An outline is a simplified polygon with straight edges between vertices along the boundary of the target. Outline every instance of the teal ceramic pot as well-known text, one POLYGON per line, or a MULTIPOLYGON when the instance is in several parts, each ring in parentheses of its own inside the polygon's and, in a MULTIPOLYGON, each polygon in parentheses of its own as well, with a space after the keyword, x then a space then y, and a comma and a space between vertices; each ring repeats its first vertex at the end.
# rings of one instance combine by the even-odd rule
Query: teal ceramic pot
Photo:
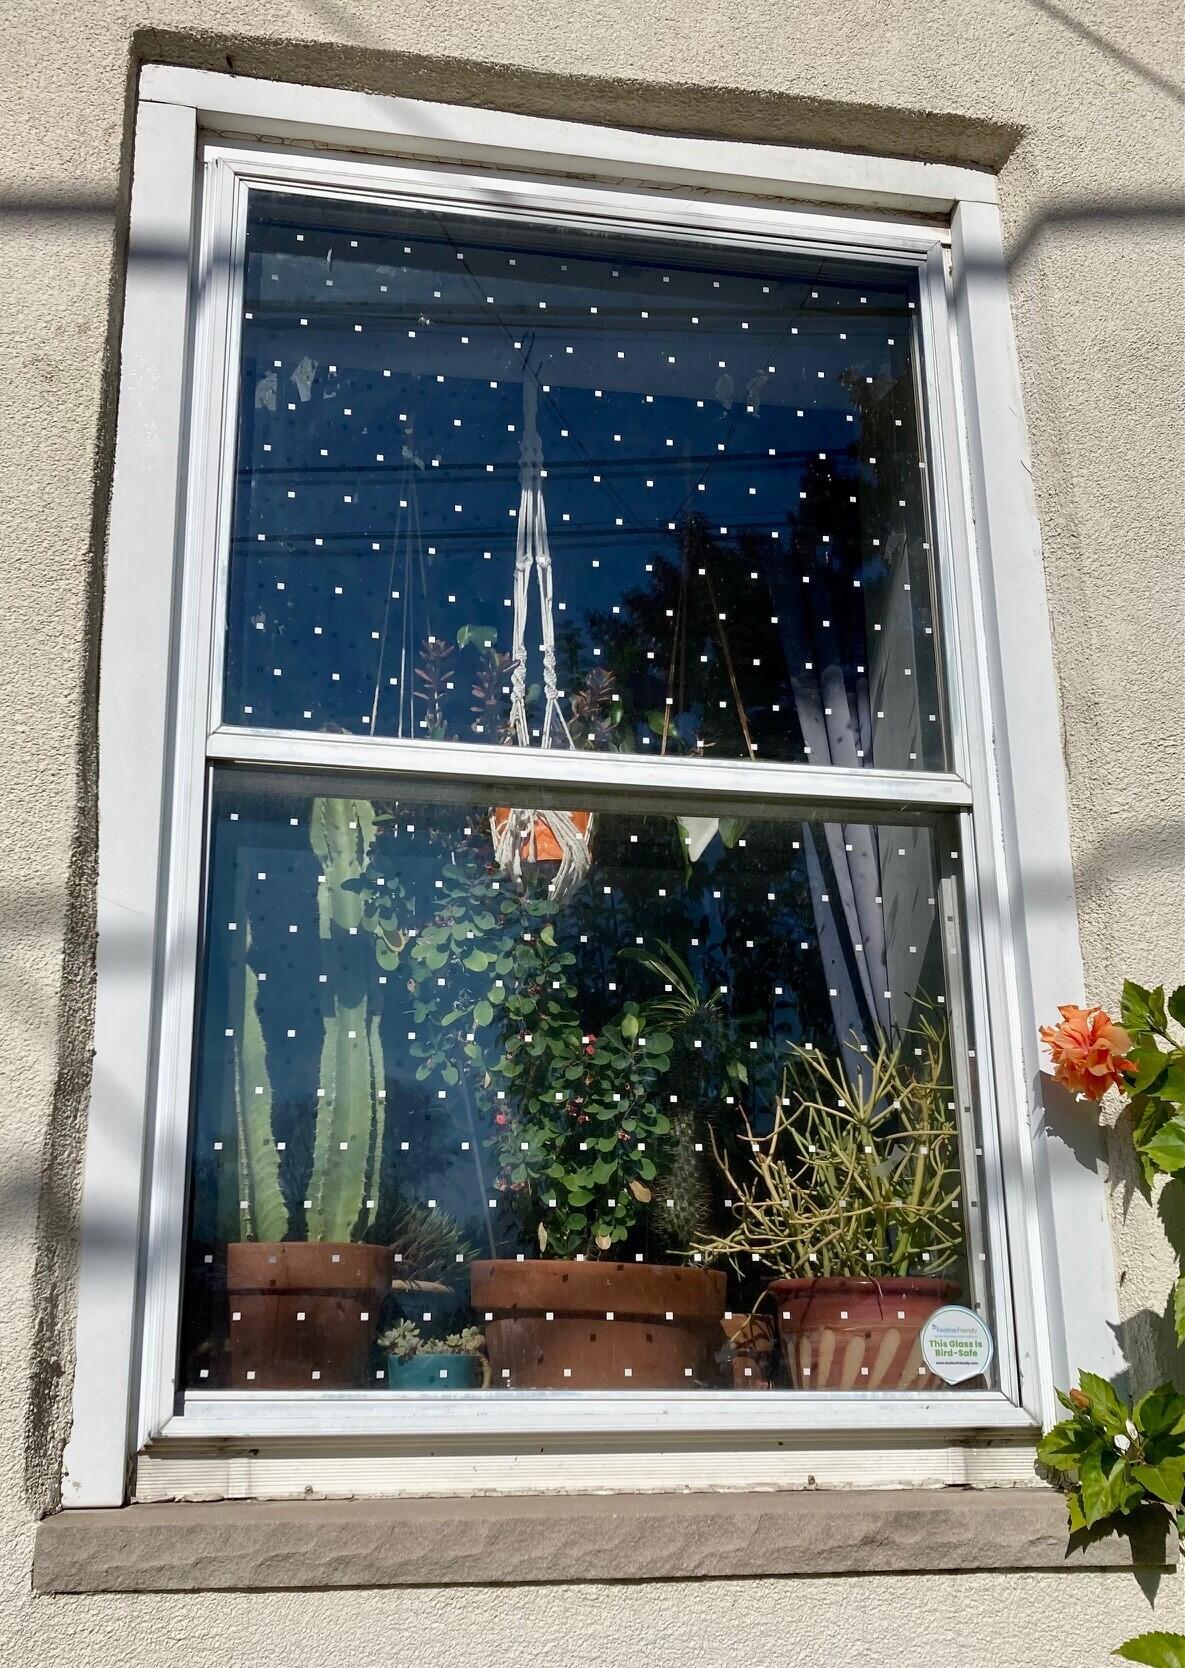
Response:
POLYGON ((387 1355, 387 1387, 396 1390, 467 1390, 480 1388, 482 1380, 480 1359, 473 1355, 421 1351, 406 1361, 387 1355))

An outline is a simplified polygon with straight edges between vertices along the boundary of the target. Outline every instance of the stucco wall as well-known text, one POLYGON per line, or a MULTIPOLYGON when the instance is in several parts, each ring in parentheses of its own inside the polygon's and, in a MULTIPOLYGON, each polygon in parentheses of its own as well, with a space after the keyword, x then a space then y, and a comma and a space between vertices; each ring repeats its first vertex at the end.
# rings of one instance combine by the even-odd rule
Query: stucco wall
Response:
MULTIPOLYGON (((915 1662, 957 1668, 989 1657, 1012 1668, 1086 1668, 1149 1618, 1148 1600, 1131 1578, 1116 1574, 709 1583, 685 1586, 75 1600, 27 1597, 33 1523, 52 1503, 69 1404, 72 1248, 90 1047, 96 636, 112 411, 132 63, 136 57, 703 134, 858 147, 999 166, 1057 657, 1083 940, 1091 994, 1113 1000, 1125 971, 1150 982, 1183 975, 1185 591, 1182 568, 1182 260, 1172 205, 1181 188, 1180 7, 1162 0, 1121 7, 1078 0, 851 0, 711 0, 698 7, 661 0, 513 0, 404 8, 359 0, 209 0, 200 9, 170 0, 79 0, 70 8, 4 6, 7 119, 0 130, 3 231, 0 668, 5 687, 0 1144, 0 1642, 0 1659, 34 1665, 409 1660, 615 1664, 750 1660, 829 1666, 915 1662)), ((1180 1367, 1162 1321, 1171 1264, 1153 1213, 1126 1184, 1116 1143, 1115 1219, 1126 1347, 1139 1382, 1180 1367)), ((1181 1578, 1161 1585, 1158 1613, 1185 1626, 1181 1578)))

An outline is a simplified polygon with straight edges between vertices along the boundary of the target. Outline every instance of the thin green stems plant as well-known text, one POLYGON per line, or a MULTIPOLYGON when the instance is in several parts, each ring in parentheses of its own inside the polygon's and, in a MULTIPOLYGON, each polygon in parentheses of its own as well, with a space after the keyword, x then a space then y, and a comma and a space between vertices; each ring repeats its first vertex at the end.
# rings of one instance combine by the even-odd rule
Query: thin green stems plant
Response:
POLYGON ((727 1261, 743 1274, 757 1263, 777 1277, 839 1276, 869 1278, 940 1273, 957 1259, 962 1249, 961 1190, 944 1032, 925 1021, 916 1032, 865 1052, 853 1043, 857 1068, 849 1072, 843 1059, 801 1044, 789 1049, 768 1135, 756 1135, 746 1115, 741 1149, 751 1152, 751 1165, 743 1166, 725 1151, 709 1129, 713 1151, 733 1202, 735 1224, 728 1234, 699 1236, 691 1248, 707 1261, 727 1261), (915 1052, 907 1064, 906 1044, 915 1052))

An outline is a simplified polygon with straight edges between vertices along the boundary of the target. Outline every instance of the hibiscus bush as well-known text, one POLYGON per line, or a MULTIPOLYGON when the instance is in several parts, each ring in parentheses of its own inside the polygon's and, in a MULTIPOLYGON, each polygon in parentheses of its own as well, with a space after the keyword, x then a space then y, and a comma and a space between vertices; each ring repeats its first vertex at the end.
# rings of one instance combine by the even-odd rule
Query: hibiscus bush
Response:
MULTIPOLYGON (((1126 1097, 1133 1143, 1149 1190, 1162 1175, 1181 1187, 1185 1170, 1185 984, 1167 995, 1163 986, 1150 990, 1130 980, 1124 982, 1119 1024, 1101 1007, 1060 1006, 1060 1024, 1041 1027, 1041 1036, 1051 1053, 1055 1080, 1087 1101, 1098 1102, 1113 1088, 1126 1097)), ((1177 1342, 1185 1344, 1185 1276, 1176 1283, 1173 1304, 1177 1342)))
MULTIPOLYGON (((1173 1187, 1185 1186, 1185 984, 1170 993, 1125 981, 1118 1024, 1102 1007, 1061 1006, 1058 1025, 1041 1027, 1041 1036, 1051 1053, 1056 1081, 1088 1102, 1099 1102, 1113 1088, 1126 1098, 1132 1138, 1149 1189, 1163 1176, 1173 1187)), ((1040 1461, 1067 1478, 1070 1529, 1083 1530, 1113 1522, 1148 1506, 1167 1511, 1185 1534, 1185 1398, 1167 1383, 1151 1391, 1131 1408, 1101 1376, 1083 1372, 1078 1389, 1057 1393, 1070 1415, 1045 1434, 1037 1450, 1040 1461)), ((1147 1633, 1119 1647, 1113 1654, 1155 1668, 1185 1668, 1185 1634, 1147 1633)), ((1178 1278, 1173 1303, 1177 1340, 1185 1344, 1185 1278, 1178 1278)))

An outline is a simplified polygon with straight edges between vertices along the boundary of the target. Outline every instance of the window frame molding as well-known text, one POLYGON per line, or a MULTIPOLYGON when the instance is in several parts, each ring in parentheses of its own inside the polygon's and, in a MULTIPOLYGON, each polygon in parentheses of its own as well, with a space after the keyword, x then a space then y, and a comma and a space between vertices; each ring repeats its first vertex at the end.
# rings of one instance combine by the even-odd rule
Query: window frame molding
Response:
MULTIPOLYGON (((100 686, 99 958, 95 1064, 85 1166, 73 1433, 65 1457, 63 1505, 122 1503, 130 1460, 149 1444, 324 1438, 350 1441, 457 1434, 460 1411, 475 1439, 583 1432, 833 1436, 840 1432, 1029 1435, 1053 1410, 1052 1387, 1083 1359, 1117 1370, 1110 1243, 1099 1164, 1076 1127, 1069 1143, 1063 1098, 1038 1072, 1035 1017, 1082 990, 1056 695, 994 178, 979 171, 820 152, 671 138, 153 66, 141 71, 100 686), (186 1395, 186 1414, 172 1411, 189 1097, 185 1083, 198 943, 190 904, 204 856, 200 789, 207 757, 307 761, 329 745, 313 736, 207 726, 207 702, 218 698, 212 576, 195 574, 194 552, 222 561, 223 453, 189 438, 206 434, 222 390, 205 370, 225 347, 237 268, 216 240, 232 222, 227 199, 253 174, 311 185, 442 193, 442 180, 475 186, 502 212, 577 218, 601 202, 614 219, 668 232, 675 216, 712 242, 781 236, 846 252, 917 261, 930 322, 926 370, 927 446, 944 477, 934 482, 953 773, 849 773, 812 766, 683 765, 671 788, 702 786, 737 802, 766 795, 863 812, 909 802, 955 812, 979 882, 965 887, 971 985, 985 1079, 981 1098, 999 1111, 1001 1198, 986 1202, 993 1267, 1015 1293, 1016 1357, 998 1392, 802 1394, 657 1393, 478 1396, 392 1398, 389 1392, 186 1395), (365 160, 278 149, 308 141, 370 152, 365 160), (213 168, 213 211, 200 223, 202 174, 213 168)), ((517 760, 474 745, 339 740, 325 762, 429 777, 460 765, 475 777, 610 785, 610 765, 591 754, 517 760)), ((233 447, 224 403, 216 428, 233 447)))

